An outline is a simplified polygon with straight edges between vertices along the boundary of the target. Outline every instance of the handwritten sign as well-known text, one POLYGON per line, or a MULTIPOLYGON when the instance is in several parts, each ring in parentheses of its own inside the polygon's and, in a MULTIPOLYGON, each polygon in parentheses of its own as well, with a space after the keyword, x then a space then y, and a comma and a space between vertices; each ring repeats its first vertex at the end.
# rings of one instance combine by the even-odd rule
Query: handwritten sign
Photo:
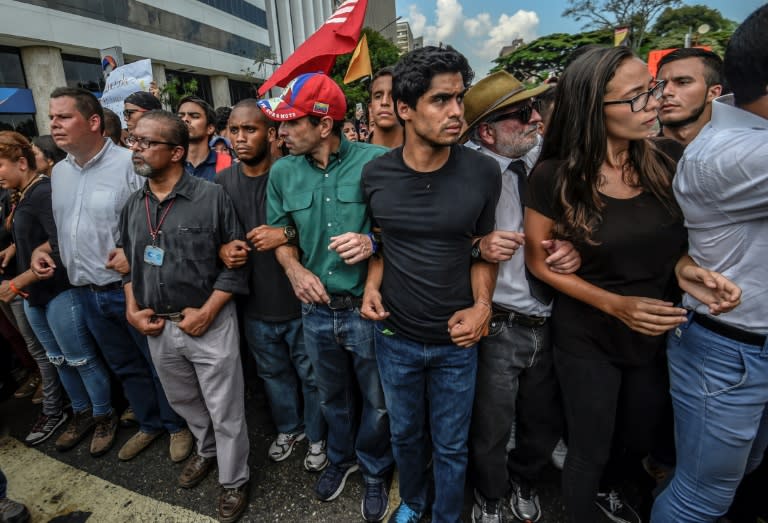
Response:
POLYGON ((122 115, 124 108, 124 99, 129 95, 137 91, 149 91, 150 85, 153 79, 152 75, 151 60, 145 59, 116 68, 111 72, 107 78, 105 87, 100 101, 103 107, 107 108, 115 112, 122 120, 122 115))

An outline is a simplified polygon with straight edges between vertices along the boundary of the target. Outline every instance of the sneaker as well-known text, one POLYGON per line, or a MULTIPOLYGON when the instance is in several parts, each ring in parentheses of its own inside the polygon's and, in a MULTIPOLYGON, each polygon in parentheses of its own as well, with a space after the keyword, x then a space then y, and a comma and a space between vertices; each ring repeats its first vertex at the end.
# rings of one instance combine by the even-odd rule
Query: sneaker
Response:
POLYGON ((520 481, 518 482, 510 480, 511 489, 510 500, 510 508, 514 516, 521 521, 528 523, 532 523, 538 521, 541 517, 541 510, 538 496, 532 488, 524 482, 520 481))
POLYGON ((304 460, 304 468, 309 472, 320 472, 328 465, 329 461, 327 457, 326 440, 322 440, 318 442, 310 442, 308 450, 304 460))
POLYGON ((421 519, 421 515, 409 507, 406 503, 401 501, 400 505, 398 507, 393 513, 389 520, 389 523, 418 523, 421 519))
POLYGON ((552 453, 551 457, 551 461, 554 467, 562 471, 564 467, 564 464, 568 449, 562 438, 560 439, 556 445, 552 453))
POLYGON ((26 506, 23 504, 8 498, 2 498, 0 501, 0 521, 11 523, 26 523, 30 521, 30 514, 26 506))
POLYGON ((24 441, 27 446, 34 446, 44 442, 62 425, 63 425, 69 417, 65 410, 53 415, 40 415, 24 441))
POLYGON ((648 474, 652 478, 656 481, 657 485, 665 482, 673 472, 674 468, 664 464, 654 459, 651 455, 647 455, 642 461, 643 468, 648 474))
POLYGON ((337 498, 343 490, 348 476, 358 470, 358 466, 356 463, 346 467, 339 466, 331 463, 325 469, 315 484, 315 494, 318 499, 322 501, 331 501, 337 498))
POLYGON ((365 489, 363 499, 361 502, 361 511, 363 518, 366 522, 379 522, 383 521, 388 511, 389 500, 386 482, 380 480, 374 481, 366 479, 365 484, 365 489))
POLYGON ((113 410, 110 414, 99 416, 94 416, 95 428, 90 447, 90 454, 94 457, 99 457, 107 453, 114 444, 116 431, 118 422, 118 418, 113 410))
POLYGON ((174 463, 178 463, 187 459, 193 450, 194 442, 194 438, 189 429, 185 428, 177 432, 170 434, 170 439, 169 454, 171 459, 174 463))
POLYGON ((296 443, 305 439, 305 433, 301 432, 297 432, 295 433, 279 433, 277 437, 270 446, 268 453, 269 457, 272 461, 279 462, 289 458, 296 443))
POLYGON ((493 500, 485 498, 476 488, 474 491, 474 498, 475 502, 473 505, 471 516, 472 523, 503 523, 502 513, 499 499, 493 500))
POLYGON ((123 412, 120 418, 119 423, 121 427, 128 428, 132 426, 138 426, 139 424, 138 419, 133 409, 129 405, 123 412))
POLYGON ((74 413, 66 429, 55 442, 55 446, 58 451, 63 452, 69 450, 78 444, 82 439, 88 435, 95 425, 95 421, 91 413, 91 408, 84 411, 74 413))
POLYGON ((118 454, 118 459, 122 461, 127 461, 134 458, 145 449, 158 437, 162 435, 164 431, 162 430, 155 433, 148 433, 139 431, 130 438, 121 448, 118 454))
POLYGON ((44 399, 44 392, 42 382, 38 385, 38 386, 34 394, 33 395, 31 400, 33 404, 42 404, 42 403, 44 399))
POLYGON ((19 388, 14 393, 14 398, 21 399, 29 397, 34 395, 42 380, 41 376, 39 372, 33 372, 28 374, 25 380, 19 388))
POLYGON ((598 493, 596 503, 598 507, 610 520, 616 523, 642 523, 640 516, 630 505, 626 504, 617 491, 613 490, 609 492, 598 493))

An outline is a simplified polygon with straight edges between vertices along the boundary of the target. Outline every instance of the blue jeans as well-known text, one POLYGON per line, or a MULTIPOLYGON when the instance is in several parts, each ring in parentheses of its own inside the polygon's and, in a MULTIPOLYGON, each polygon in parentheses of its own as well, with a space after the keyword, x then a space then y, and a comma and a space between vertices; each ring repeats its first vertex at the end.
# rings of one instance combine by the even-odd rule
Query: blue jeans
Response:
POLYGON ((244 333, 250 350, 257 365, 257 372, 264 382, 273 418, 278 432, 283 433, 305 432, 310 441, 316 442, 326 438, 327 427, 321 413, 319 396, 313 368, 306 349, 300 318, 283 322, 269 322, 244 318, 244 333), (302 392, 304 410, 300 411, 302 392))
POLYGON ((88 330, 82 304, 78 299, 74 290, 70 289, 60 293, 44 306, 31 306, 25 301, 24 306, 28 321, 40 343, 45 349, 49 359, 56 368, 63 386, 70 398, 74 412, 82 412, 92 406, 94 415, 104 415, 112 412, 109 375, 99 356, 97 347, 88 330))
POLYGON ((96 340, 107 363, 121 382, 126 398, 138 418, 141 432, 154 433, 166 429, 171 433, 177 432, 185 426, 185 422, 169 405, 151 359, 146 338, 133 328, 126 320, 125 296, 122 289, 96 292, 87 287, 80 287, 75 289, 84 307, 88 328, 96 340))
POLYGON ((376 353, 390 421, 392 447, 400 478, 400 498, 411 508, 423 515, 427 507, 427 463, 430 457, 425 422, 428 409, 432 437, 435 498, 432 510, 432 521, 436 523, 455 523, 459 521, 463 505, 465 480, 468 455, 467 443, 475 388, 477 365, 477 347, 463 348, 453 344, 441 345, 422 344, 396 335, 383 334, 381 324, 375 324, 376 353))
POLYGON ((392 467, 393 462, 389 440, 389 423, 373 343, 373 327, 371 322, 361 318, 359 309, 333 310, 324 305, 314 304, 303 304, 302 309, 305 344, 314 369, 321 403, 321 410, 328 425, 327 451, 330 462, 335 465, 346 465, 358 462, 365 477, 370 480, 381 480, 392 467), (357 397, 362 400, 362 407, 358 418, 357 397))
POLYGON ((719 335, 692 321, 689 315, 689 321, 669 334, 668 355, 675 424, 677 463, 673 479, 654 504, 651 520, 656 523, 714 522, 728 510, 743 475, 758 467, 768 445, 768 343, 758 346, 737 342, 719 335))

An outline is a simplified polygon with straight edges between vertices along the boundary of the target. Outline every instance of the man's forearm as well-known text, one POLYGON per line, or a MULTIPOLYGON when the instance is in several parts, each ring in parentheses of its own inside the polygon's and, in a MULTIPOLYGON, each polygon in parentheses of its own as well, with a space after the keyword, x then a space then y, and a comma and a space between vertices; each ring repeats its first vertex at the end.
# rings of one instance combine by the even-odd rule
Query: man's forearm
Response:
POLYGON ((211 313, 211 317, 215 318, 221 310, 232 297, 232 293, 219 290, 214 290, 201 308, 206 310, 211 313))
POLYGON ((476 261, 471 266, 471 283, 473 295, 475 303, 484 302, 490 306, 492 302, 492 298, 495 287, 498 270, 498 264, 481 261, 476 261))
POLYGON ((300 262, 298 247, 289 244, 278 246, 275 251, 275 255, 278 262, 286 273, 287 274, 295 269, 303 267, 300 262))

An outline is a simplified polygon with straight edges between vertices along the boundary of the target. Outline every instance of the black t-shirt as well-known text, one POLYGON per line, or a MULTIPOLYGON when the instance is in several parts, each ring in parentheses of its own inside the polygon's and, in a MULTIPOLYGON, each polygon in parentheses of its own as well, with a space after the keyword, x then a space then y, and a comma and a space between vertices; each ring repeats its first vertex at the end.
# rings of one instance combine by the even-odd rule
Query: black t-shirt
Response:
MULTIPOLYGON (((19 270, 23 272, 29 269, 32 251, 37 247, 52 238, 56 238, 57 232, 53 217, 51 198, 51 184, 49 178, 44 177, 39 181, 34 183, 27 191, 24 197, 17 206, 13 219, 13 236, 17 247, 16 257, 19 270)), ((52 256, 56 267, 53 278, 36 282, 28 286, 25 291, 29 293, 28 303, 33 306, 43 306, 60 293, 71 287, 65 267, 57 255, 52 256)))
MULTIPOLYGON (((11 202, 11 192, 6 189, 0 189, 0 250, 4 250, 13 243, 12 234, 5 226, 6 219, 10 213, 12 207, 11 202)), ((12 257, 0 276, 0 280, 7 279, 11 279, 17 275, 16 264, 16 257, 12 257)))
MULTIPOLYGON (((259 252, 252 248, 250 255, 251 275, 249 279, 250 294, 245 300, 244 312, 247 317, 261 321, 280 322, 295 319, 301 316, 300 303, 296 297, 292 287, 282 268, 277 261, 273 251, 259 252)), ((231 198, 240 221, 247 233, 254 228, 266 223, 265 213, 266 207, 265 203, 268 174, 256 177, 249 177, 241 172, 241 164, 237 163, 223 170, 216 175, 215 182, 222 185, 231 198)))
POLYGON ((381 228, 384 254, 384 273, 381 289, 384 305, 391 314, 384 323, 386 327, 405 337, 422 343, 451 344, 447 322, 456 311, 469 307, 474 303, 470 279, 472 238, 493 231, 495 210, 501 187, 501 176, 496 162, 486 156, 458 145, 451 147, 450 157, 443 167, 433 172, 422 173, 411 170, 403 161, 401 146, 370 162, 363 168, 362 185, 375 225, 381 228))
MULTIPOLYGON (((586 281, 610 292, 626 296, 637 296, 679 302, 680 294, 674 275, 674 266, 687 247, 687 237, 681 214, 675 215, 650 193, 643 192, 633 198, 617 199, 600 194, 603 203, 602 222, 591 235, 596 245, 579 242, 575 244, 582 257, 582 265, 576 274, 586 281)), ((552 311, 553 340, 556 348, 582 358, 607 360, 618 364, 637 365, 648 365, 664 350, 666 337, 645 335, 632 330, 619 320, 583 302, 558 292, 552 311)), ((548 160, 537 165, 529 179, 529 189, 526 205, 555 221, 559 213, 556 194, 557 170, 561 162, 548 160)), ((676 154, 669 154, 675 159, 680 157, 676 154)))

